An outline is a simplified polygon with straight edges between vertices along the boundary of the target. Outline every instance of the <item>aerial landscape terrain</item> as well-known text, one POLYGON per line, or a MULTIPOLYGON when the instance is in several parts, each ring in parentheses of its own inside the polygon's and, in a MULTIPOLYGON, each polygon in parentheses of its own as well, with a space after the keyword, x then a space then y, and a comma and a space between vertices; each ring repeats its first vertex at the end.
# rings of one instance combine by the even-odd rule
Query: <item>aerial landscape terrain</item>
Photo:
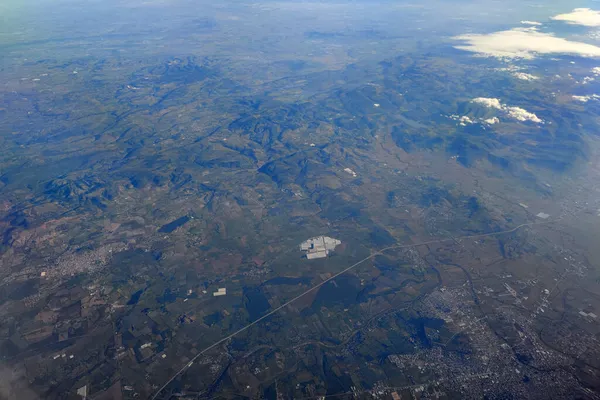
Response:
POLYGON ((600 5, 592 1, 352 0, 4 0, 0 8, 0 399, 130 400, 137 399, 600 399, 600 5))

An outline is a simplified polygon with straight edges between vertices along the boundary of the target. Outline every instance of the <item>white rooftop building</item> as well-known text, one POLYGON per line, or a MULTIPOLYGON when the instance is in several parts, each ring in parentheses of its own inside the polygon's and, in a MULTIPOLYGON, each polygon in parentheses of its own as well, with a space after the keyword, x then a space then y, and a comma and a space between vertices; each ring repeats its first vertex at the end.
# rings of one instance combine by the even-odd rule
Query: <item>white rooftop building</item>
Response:
POLYGON ((321 236, 309 239, 301 243, 300 248, 301 250, 306 252, 307 259, 323 258, 327 257, 331 251, 335 250, 335 247, 342 243, 341 241, 336 239, 325 236, 321 236))
POLYGON ((77 394, 83 398, 83 399, 87 399, 87 395, 88 391, 87 385, 85 385, 77 389, 77 394))

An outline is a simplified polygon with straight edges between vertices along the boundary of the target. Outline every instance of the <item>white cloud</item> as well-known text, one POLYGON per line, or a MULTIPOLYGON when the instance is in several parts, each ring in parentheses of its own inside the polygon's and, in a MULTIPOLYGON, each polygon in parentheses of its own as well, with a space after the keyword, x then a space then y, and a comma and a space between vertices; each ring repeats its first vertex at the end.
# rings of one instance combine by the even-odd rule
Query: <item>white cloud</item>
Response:
POLYGON ((515 72, 525 69, 522 67, 510 64, 507 67, 499 68, 494 69, 497 71, 504 72, 515 72))
POLYGON ((596 67, 592 68, 591 72, 595 75, 600 75, 600 67, 596 67))
POLYGON ((496 68, 493 70, 500 72, 508 72, 516 78, 522 80, 528 81, 532 81, 540 79, 539 77, 525 72, 521 72, 526 68, 509 64, 507 67, 500 68, 496 68))
POLYGON ((451 115, 448 117, 455 121, 458 121, 460 126, 465 126, 468 124, 472 124, 476 122, 471 119, 471 118, 467 116, 451 115))
POLYGON ((517 72, 513 73, 513 76, 520 80, 531 81, 537 80, 540 78, 538 77, 527 73, 521 72, 517 72))
POLYGON ((521 122, 530 121, 536 123, 542 123, 544 122, 533 113, 529 112, 522 108, 513 106, 509 106, 501 103, 499 99, 493 98, 484 98, 480 97, 472 100, 473 103, 479 104, 486 107, 503 111, 509 117, 516 120, 521 122))
POLYGON ((589 83, 595 81, 595 78, 593 77, 584 77, 582 81, 581 80, 582 85, 583 83, 584 85, 589 83))
POLYGON ((474 103, 480 104, 482 105, 489 108, 493 108, 501 110, 502 109, 502 105, 499 99, 493 98, 485 98, 479 97, 481 98, 476 98, 471 101, 474 103))
POLYGON ((524 25, 541 26, 542 24, 542 23, 534 21, 532 21, 524 20, 519 22, 524 25))
POLYGON ((573 95, 572 98, 576 101, 577 101, 585 103, 591 100, 599 100, 600 98, 600 96, 595 94, 591 95, 583 96, 579 96, 573 95))
MULTIPOLYGON (((460 126, 465 126, 469 124, 480 123, 484 123, 490 125, 496 124, 500 122, 499 118, 495 117, 493 117, 486 119, 481 118, 475 119, 473 119, 468 116, 450 115, 449 118, 453 120, 458 122, 460 126)), ((488 100, 496 100, 494 99, 485 99, 488 100)))
POLYGON ((454 48, 476 53, 482 56, 504 58, 512 59, 517 58, 532 59, 538 54, 567 54, 576 55, 584 57, 600 57, 600 47, 585 43, 566 40, 566 39, 553 36, 552 34, 539 32, 535 27, 528 28, 516 28, 511 30, 495 32, 488 34, 467 34, 458 36, 454 38, 465 43, 454 48))
POLYGON ((468 124, 473 124, 474 122, 467 116, 463 116, 459 119, 461 127, 462 126, 466 126, 468 124))
POLYGON ((505 107, 504 111, 505 110, 511 118, 524 122, 525 121, 531 121, 536 123, 540 123, 544 122, 534 114, 523 109, 519 107, 505 107))
POLYGON ((590 27, 596 27, 600 26, 600 11, 596 11, 588 8, 575 8, 571 13, 560 14, 550 18, 557 21, 562 21, 568 23, 568 24, 579 25, 590 27))

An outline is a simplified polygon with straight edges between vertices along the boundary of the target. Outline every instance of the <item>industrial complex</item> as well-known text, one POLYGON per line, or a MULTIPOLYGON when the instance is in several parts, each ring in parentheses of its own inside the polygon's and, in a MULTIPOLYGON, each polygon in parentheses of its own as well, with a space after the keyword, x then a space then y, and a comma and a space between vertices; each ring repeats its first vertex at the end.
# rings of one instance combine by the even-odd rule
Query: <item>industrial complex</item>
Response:
POLYGON ((323 258, 327 257, 331 251, 335 250, 335 247, 341 244, 341 241, 336 239, 325 236, 319 236, 307 240, 301 243, 300 248, 301 250, 306 252, 306 256, 308 259, 323 258))

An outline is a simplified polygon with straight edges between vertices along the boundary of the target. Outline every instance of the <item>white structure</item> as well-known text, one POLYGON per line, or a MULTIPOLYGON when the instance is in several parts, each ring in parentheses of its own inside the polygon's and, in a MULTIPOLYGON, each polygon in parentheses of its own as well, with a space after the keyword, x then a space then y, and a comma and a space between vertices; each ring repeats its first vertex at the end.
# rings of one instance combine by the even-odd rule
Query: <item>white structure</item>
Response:
POLYGON ((541 212, 536 215, 537 217, 542 219, 546 219, 550 217, 550 215, 543 212, 541 212))
POLYGON ((595 319, 597 318, 597 315, 592 312, 588 313, 586 313, 583 311, 579 311, 579 314, 584 317, 587 317, 595 319))
POLYGON ((222 296, 226 295, 226 288, 219 288, 217 292, 213 292, 213 296, 218 297, 218 296, 222 296))
POLYGON ((326 258, 328 254, 326 250, 317 250, 319 251, 309 252, 307 254, 307 259, 324 258, 326 258))
POLYGON ((77 388, 77 394, 83 398, 84 399, 88 398, 87 397, 87 391, 88 393, 87 386, 88 385, 86 385, 82 387, 81 386, 78 390, 77 388))
POLYGON ((301 250, 306 252, 307 259, 324 258, 328 256, 329 252, 334 250, 337 245, 341 244, 341 241, 336 239, 325 236, 321 236, 309 239, 301 243, 300 248, 301 250))

